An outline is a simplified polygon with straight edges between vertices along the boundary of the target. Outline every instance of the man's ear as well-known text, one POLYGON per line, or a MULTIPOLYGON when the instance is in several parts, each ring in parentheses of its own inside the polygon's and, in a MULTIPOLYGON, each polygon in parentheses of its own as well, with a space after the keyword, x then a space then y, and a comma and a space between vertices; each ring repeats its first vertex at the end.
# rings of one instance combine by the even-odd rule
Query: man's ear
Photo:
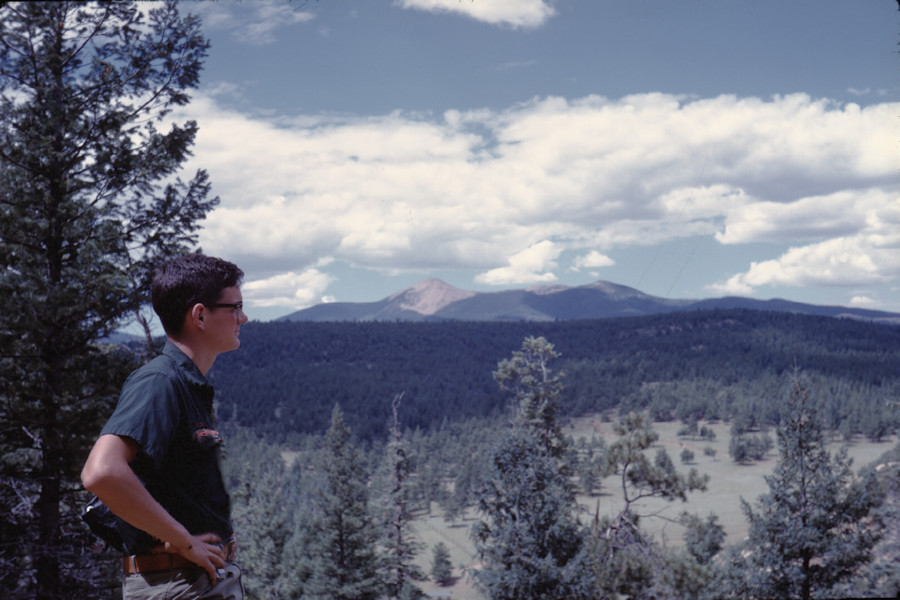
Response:
POLYGON ((197 303, 192 308, 189 314, 189 318, 194 328, 199 329, 204 329, 208 311, 206 307, 201 303, 197 303))

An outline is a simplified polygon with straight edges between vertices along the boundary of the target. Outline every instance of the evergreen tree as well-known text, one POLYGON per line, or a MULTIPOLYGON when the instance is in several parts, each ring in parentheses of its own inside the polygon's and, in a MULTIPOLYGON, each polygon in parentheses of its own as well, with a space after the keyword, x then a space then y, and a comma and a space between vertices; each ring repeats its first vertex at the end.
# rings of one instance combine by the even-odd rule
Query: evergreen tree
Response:
POLYGON ((336 405, 332 413, 331 426, 325 436, 325 444, 317 469, 321 471, 319 484, 312 495, 312 514, 304 536, 308 543, 305 549, 305 564, 297 566, 310 574, 303 584, 303 598, 311 600, 374 600, 379 597, 381 590, 377 569, 377 529, 371 515, 366 475, 360 453, 351 443, 351 431, 345 423, 341 409, 336 405))
POLYGON ((871 559, 871 551, 879 536, 879 529, 871 525, 870 513, 878 499, 854 476, 845 449, 833 456, 826 450, 826 442, 816 403, 795 374, 777 433, 780 459, 772 475, 766 476, 769 492, 759 497, 756 509, 742 499, 743 509, 749 521, 749 537, 745 550, 733 558, 736 570, 731 575, 735 591, 750 597, 812 598, 829 594, 835 585, 847 580, 871 559))
POLYGON ((900 598, 900 445, 898 445, 864 470, 863 480, 881 500, 877 509, 876 521, 881 525, 881 537, 878 543, 873 549, 871 562, 863 567, 857 575, 845 585, 838 588, 839 595, 843 597, 874 598, 900 598))
POLYGON ((764 460, 774 445, 770 435, 766 433, 755 435, 750 435, 746 433, 735 435, 732 436, 729 444, 729 452, 735 462, 742 464, 746 464, 755 460, 760 461, 764 460))
POLYGON ((583 493, 589 495, 593 495, 599 480, 597 465, 590 455, 579 461, 576 469, 580 488, 583 493))
POLYGON ((447 585, 453 580, 452 567, 449 550, 444 542, 438 542, 433 549, 433 554, 431 572, 431 579, 441 585, 447 585))
POLYGON ((686 477, 675 470, 672 460, 663 448, 658 448, 652 461, 645 453, 658 439, 658 435, 653 430, 645 414, 641 413, 630 413, 614 426, 614 432, 621 437, 608 447, 607 458, 610 472, 619 474, 624 502, 620 516, 634 513, 634 503, 646 498, 656 497, 672 501, 677 500, 686 501, 688 491, 705 491, 709 479, 707 475, 700 475, 695 468, 690 469, 686 477))
POLYGON ((493 600, 589 598, 591 581, 590 567, 585 552, 585 534, 577 518, 573 484, 569 481, 570 465, 569 442, 562 434, 556 419, 560 377, 552 375, 548 362, 557 356, 552 345, 542 338, 526 338, 521 352, 514 352, 512 359, 501 362, 495 377, 501 385, 515 392, 518 403, 512 427, 491 452, 489 471, 478 499, 478 506, 483 518, 474 524, 471 534, 484 566, 476 574, 477 580, 493 600))
POLYGON ((278 591, 282 598, 297 599, 303 598, 304 586, 311 576, 311 561, 308 554, 309 548, 315 545, 318 533, 309 525, 314 522, 314 510, 312 499, 314 484, 314 477, 305 476, 306 466, 316 461, 297 461, 288 472, 285 490, 285 505, 288 510, 287 530, 288 534, 281 559, 282 569, 278 581, 278 591))
POLYGON ((240 552, 240 564, 245 574, 244 584, 248 599, 265 600, 279 598, 279 580, 285 543, 289 532, 283 491, 285 476, 284 463, 277 447, 252 437, 251 432, 236 430, 229 433, 225 463, 231 494, 233 524, 239 536, 240 552))
POLYGON ((471 456, 463 456, 461 452, 457 457, 457 461, 462 463, 458 466, 456 476, 453 482, 453 489, 442 499, 441 504, 445 520, 453 523, 464 517, 467 507, 471 504, 473 492, 479 480, 479 468, 476 463, 479 457, 471 456))
POLYGON ((676 551, 669 549, 660 551, 659 570, 653 574, 653 585, 646 593, 630 596, 632 598, 651 598, 655 600, 721 600, 722 596, 716 594, 711 584, 714 580, 714 570, 711 565, 702 563, 687 551, 676 551))
POLYGON ((456 523, 463 514, 464 508, 457 495, 454 490, 454 493, 448 494, 441 500, 440 505, 442 509, 442 515, 443 519, 452 525, 456 523))
POLYGON ((473 525, 472 536, 484 566, 476 575, 479 582, 493 600, 527 598, 587 598, 590 585, 590 569, 584 553, 584 534, 578 521, 569 483, 559 477, 560 472, 557 462, 544 451, 536 434, 528 429, 513 429, 498 445, 492 455, 490 473, 477 505, 484 518, 473 525))
POLYGON ((693 467, 686 476, 677 472, 673 462, 664 449, 659 448, 651 460, 646 454, 659 437, 652 429, 647 416, 642 413, 630 413, 614 426, 614 431, 621 437, 610 445, 606 454, 609 472, 618 474, 624 502, 621 511, 613 518, 594 518, 592 552, 598 589, 606 596, 624 595, 639 596, 657 588, 655 594, 659 595, 666 582, 659 578, 667 571, 667 557, 640 528, 641 515, 637 511, 637 505, 642 499, 655 498, 686 501, 688 492, 707 489, 708 476, 701 476, 693 467))
MULTIPOLYGON (((511 358, 502 360, 493 374, 501 388, 513 393, 514 426, 528 428, 538 435, 542 446, 552 457, 560 459, 570 448, 562 431, 558 416, 563 373, 553 373, 549 366, 552 361, 560 356, 545 338, 528 336, 524 341, 520 350, 514 351, 511 358)), ((560 466, 567 466, 564 460, 560 466)))
POLYGON ((0 584, 4 597, 52 598, 101 596, 94 565, 112 558, 89 556, 84 528, 75 520, 84 495, 76 477, 91 442, 110 412, 120 384, 133 365, 106 347, 100 341, 127 318, 140 314, 152 266, 163 258, 195 248, 197 225, 217 202, 206 198, 210 186, 202 170, 186 184, 176 177, 197 133, 197 123, 172 124, 167 132, 157 131, 160 121, 172 108, 189 102, 188 90, 196 86, 208 46, 195 16, 180 17, 175 1, 154 6, 147 19, 133 2, 91 3, 61 1, 0 3, 0 306, 0 482, 0 533, 0 584))
POLYGON ((426 577, 413 560, 422 545, 416 540, 412 527, 414 516, 410 507, 409 489, 409 481, 412 471, 408 445, 402 434, 399 421, 398 410, 403 394, 398 394, 392 402, 393 417, 387 449, 388 487, 384 500, 383 515, 384 532, 381 543, 383 560, 385 592, 388 598, 400 598, 402 593, 407 596, 416 597, 414 582, 421 581, 426 577))
POLYGON ((689 437, 694 440, 699 434, 699 424, 697 418, 688 418, 683 420, 683 426, 678 430, 677 435, 680 437, 689 437))
POLYGON ((718 523, 718 516, 711 513, 704 522, 698 516, 684 512, 682 516, 682 522, 685 526, 684 538, 686 550, 701 564, 708 564, 712 559, 722 548, 726 537, 723 526, 718 523))

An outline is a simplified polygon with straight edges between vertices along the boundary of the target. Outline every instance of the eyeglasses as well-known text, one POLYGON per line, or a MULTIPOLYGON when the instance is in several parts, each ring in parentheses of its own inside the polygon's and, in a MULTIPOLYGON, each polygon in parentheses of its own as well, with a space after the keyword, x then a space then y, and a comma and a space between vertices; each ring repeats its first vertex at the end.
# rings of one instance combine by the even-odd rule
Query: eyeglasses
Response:
POLYGON ((242 310, 243 306, 243 302, 237 302, 235 303, 220 303, 208 305, 208 308, 229 308, 235 313, 242 310))

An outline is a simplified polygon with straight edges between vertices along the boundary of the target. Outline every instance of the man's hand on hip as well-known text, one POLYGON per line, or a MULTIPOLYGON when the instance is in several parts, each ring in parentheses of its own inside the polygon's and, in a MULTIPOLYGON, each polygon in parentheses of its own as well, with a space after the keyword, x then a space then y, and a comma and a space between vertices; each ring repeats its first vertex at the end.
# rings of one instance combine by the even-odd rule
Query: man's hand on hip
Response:
POLYGON ((179 554, 204 569, 207 573, 213 586, 217 583, 216 569, 225 567, 226 557, 221 538, 212 532, 191 536, 191 542, 188 548, 177 548, 167 542, 165 548, 167 552, 179 554))

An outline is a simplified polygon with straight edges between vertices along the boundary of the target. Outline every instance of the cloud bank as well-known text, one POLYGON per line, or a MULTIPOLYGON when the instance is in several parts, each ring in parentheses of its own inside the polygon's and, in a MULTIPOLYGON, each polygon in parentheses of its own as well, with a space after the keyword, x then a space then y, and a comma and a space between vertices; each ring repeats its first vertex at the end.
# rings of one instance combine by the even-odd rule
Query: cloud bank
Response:
POLYGON ((766 99, 729 96, 693 98, 653 93, 610 99, 594 95, 575 100, 541 97, 503 110, 449 111, 439 116, 396 113, 377 116, 332 115, 266 119, 221 109, 213 96, 198 96, 179 118, 194 118, 201 124, 191 168, 207 168, 222 203, 207 219, 200 241, 205 251, 228 254, 264 278, 245 287, 257 302, 300 308, 318 302, 331 280, 321 268, 330 261, 386 272, 450 269, 477 270, 479 283, 494 285, 549 282, 562 270, 602 268, 615 263, 615 250, 703 236, 723 246, 771 244, 781 255, 758 262, 709 285, 714 292, 747 295, 767 285, 864 285, 897 281, 900 276, 900 149, 897 144, 899 104, 843 105, 801 94, 766 99))

